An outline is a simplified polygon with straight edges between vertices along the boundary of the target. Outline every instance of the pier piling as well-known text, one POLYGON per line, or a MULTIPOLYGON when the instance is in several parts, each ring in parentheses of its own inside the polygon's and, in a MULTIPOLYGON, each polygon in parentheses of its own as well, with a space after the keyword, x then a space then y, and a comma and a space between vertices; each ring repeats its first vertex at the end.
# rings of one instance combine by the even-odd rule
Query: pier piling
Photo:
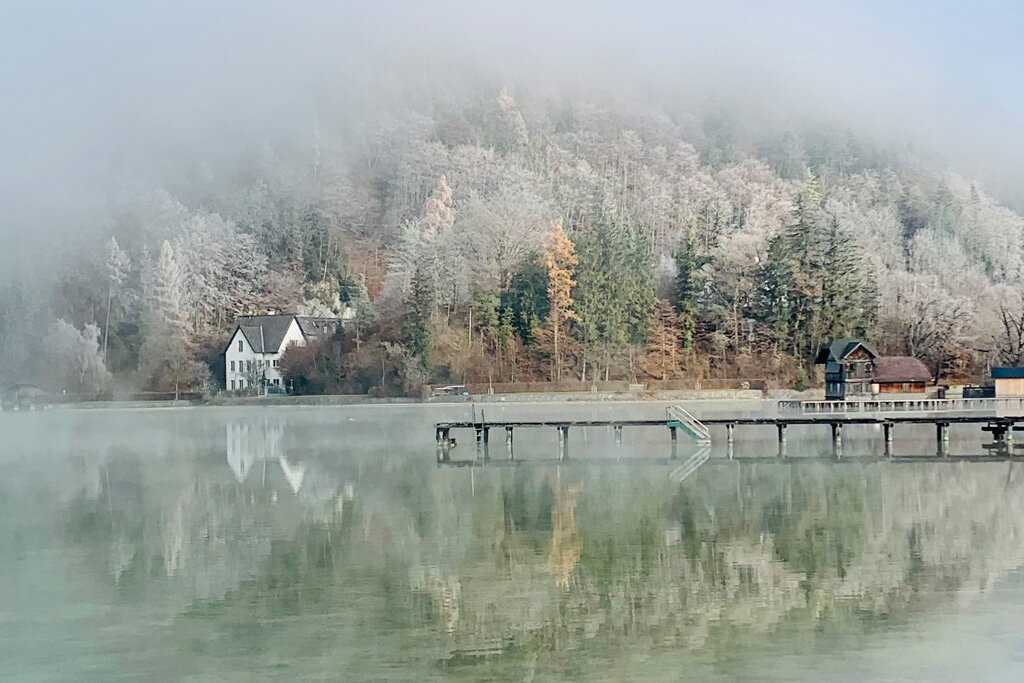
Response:
POLYGON ((513 426, 505 426, 506 434, 506 452, 508 460, 514 460, 513 441, 513 426))
POLYGON ((568 458, 568 439, 569 425, 558 425, 558 443, 559 447, 558 458, 560 461, 568 458))
POLYGON ((940 456, 944 456, 948 454, 949 442, 949 423, 945 422, 936 422, 937 448, 937 454, 940 456))
MULTIPOLYGON (((987 415, 912 415, 836 414, 825 416, 768 416, 705 418, 700 424, 701 430, 695 434, 687 424, 670 414, 668 419, 623 419, 617 416, 613 419, 502 420, 488 423, 472 420, 435 423, 436 456, 438 463, 449 463, 455 442, 450 433, 452 429, 473 430, 476 438, 476 459, 489 459, 489 432, 491 428, 505 428, 506 458, 514 460, 513 428, 556 428, 558 442, 558 461, 569 457, 568 434, 570 427, 611 429, 616 447, 621 448, 623 427, 669 427, 672 446, 672 458, 676 458, 682 429, 683 435, 703 444, 709 442, 706 426, 720 426, 725 428, 725 456, 730 460, 735 459, 735 432, 737 427, 776 427, 778 448, 775 458, 788 458, 787 427, 794 425, 827 425, 831 428, 833 458, 844 457, 842 438, 843 427, 847 425, 871 426, 875 434, 883 437, 885 458, 894 458, 894 428, 896 424, 917 427, 934 426, 936 433, 935 457, 949 458, 951 425, 977 425, 996 442, 984 444, 984 448, 999 455, 1013 455, 1013 430, 1016 424, 1024 422, 1024 414, 994 417, 987 415)), ((877 453, 877 447, 872 446, 867 453, 877 453)), ((475 414, 484 417, 482 411, 475 414)))

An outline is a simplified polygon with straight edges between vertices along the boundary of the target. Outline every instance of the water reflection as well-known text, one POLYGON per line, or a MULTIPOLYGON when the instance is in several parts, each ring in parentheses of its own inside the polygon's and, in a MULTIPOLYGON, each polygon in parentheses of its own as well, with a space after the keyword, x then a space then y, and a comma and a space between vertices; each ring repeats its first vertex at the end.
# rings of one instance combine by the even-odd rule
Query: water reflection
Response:
POLYGON ((265 464, 267 460, 278 460, 283 458, 282 441, 284 436, 285 424, 283 420, 264 417, 249 419, 235 419, 226 424, 226 443, 227 461, 239 483, 246 481, 251 469, 256 463, 261 462, 265 464))
POLYGON ((143 447, 123 447, 93 460, 77 494, 59 501, 64 544, 75 550, 73 570, 98 585, 117 588, 125 605, 170 620, 172 633, 147 646, 186 652, 194 672, 218 671, 227 652, 248 654, 298 675, 330 660, 355 678, 466 671, 468 676, 610 676, 608 667, 641 657, 675 672, 686 663, 718 661, 743 669, 768 652, 798 653, 809 638, 822 650, 869 646, 896 626, 965 607, 1024 564, 1024 474, 1019 463, 940 463, 724 462, 701 453, 671 464, 542 465, 496 468, 440 468, 418 448, 352 450, 349 429, 258 417, 234 418, 193 430, 184 454, 151 457, 143 447))

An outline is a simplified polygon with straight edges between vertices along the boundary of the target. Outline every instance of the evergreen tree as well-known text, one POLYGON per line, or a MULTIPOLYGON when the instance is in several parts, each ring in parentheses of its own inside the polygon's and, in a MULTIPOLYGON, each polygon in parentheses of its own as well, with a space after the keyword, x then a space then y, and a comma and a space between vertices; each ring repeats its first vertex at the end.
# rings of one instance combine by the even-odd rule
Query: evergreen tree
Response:
POLYGON ((102 358, 105 366, 107 363, 107 354, 112 305, 114 300, 124 289, 131 264, 130 257, 120 246, 113 235, 109 243, 106 263, 108 282, 108 291, 106 317, 103 336, 102 358))
POLYGON ((651 319, 654 317, 657 305, 655 295, 653 258, 649 242, 644 232, 632 226, 626 234, 627 244, 625 270, 622 274, 622 283, 627 292, 626 331, 629 344, 640 344, 644 342, 651 319))
POLYGON ((417 360, 422 367, 426 367, 430 348, 429 329, 429 320, 434 307, 434 301, 433 292, 428 275, 418 268, 413 273, 410 296, 402 322, 402 342, 408 352, 417 360))
POLYGON ((822 256, 820 273, 821 293, 818 320, 819 327, 815 332, 816 342, 820 343, 831 337, 840 337, 855 334, 864 327, 862 323, 864 283, 861 273, 861 261, 859 253, 849 236, 841 229, 837 218, 832 216, 822 237, 822 256))
POLYGON ((501 303, 503 310, 510 310, 512 326, 524 345, 532 344, 535 340, 536 331, 548 317, 550 309, 548 290, 549 281, 547 269, 537 257, 515 272, 510 279, 508 289, 501 294, 501 303))
POLYGON ((355 315, 354 326, 356 348, 360 347, 362 338, 370 327, 375 321, 376 315, 365 284, 365 276, 360 273, 355 279, 353 284, 349 289, 347 303, 353 310, 355 315))
POLYGON ((704 264, 704 260, 697 255, 695 243, 691 235, 685 235, 681 240, 674 254, 676 268, 675 287, 675 308, 678 318, 678 325, 681 343, 684 348, 692 345, 696 330, 697 314, 697 303, 699 292, 699 282, 697 273, 704 264))
POLYGON ((779 344, 787 340, 791 331, 791 313, 790 297, 793 286, 791 267, 788 257, 785 237, 777 236, 770 241, 766 258, 760 266, 757 275, 757 314, 759 321, 770 329, 774 340, 776 355, 779 350, 779 344))
POLYGON ((177 257, 169 242, 164 240, 156 263, 148 280, 148 306, 145 329, 146 336, 140 354, 140 366, 146 376, 158 386, 173 387, 176 399, 183 386, 194 385, 203 374, 201 364, 194 361, 192 344, 188 332, 184 306, 184 286, 177 257))
POLYGON ((585 357, 599 348, 603 351, 604 363, 607 378, 611 354, 631 343, 642 343, 655 308, 652 259, 646 242, 609 200, 605 201, 592 228, 581 236, 579 243, 579 264, 577 268, 577 285, 574 289, 578 315, 577 332, 585 357))
POLYGON ((820 326, 817 320, 820 312, 822 263, 818 231, 815 219, 817 207, 813 200, 816 191, 813 187, 803 193, 797 203, 795 220, 785 234, 785 250, 789 268, 789 295, 787 299, 790 310, 791 353, 798 357, 805 357, 813 349, 815 333, 820 326))

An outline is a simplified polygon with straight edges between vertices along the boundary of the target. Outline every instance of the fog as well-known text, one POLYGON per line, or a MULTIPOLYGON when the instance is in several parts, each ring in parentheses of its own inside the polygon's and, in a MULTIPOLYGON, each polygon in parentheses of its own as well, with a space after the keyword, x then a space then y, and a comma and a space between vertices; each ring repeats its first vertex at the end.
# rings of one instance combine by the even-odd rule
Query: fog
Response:
POLYGON ((491 7, 465 1, 433 3, 389 2, 365 3, 178 2, 157 9, 129 3, 34 2, 10 0, 0 8, 0 259, 0 266, 10 271, 38 262, 45 250, 102 220, 101 207, 113 196, 152 187, 201 181, 224 164, 239 163, 269 141, 305 141, 354 117, 371 116, 377 106, 400 107, 403 101, 442 99, 466 84, 521 87, 537 93, 581 92, 662 108, 671 116, 718 107, 781 129, 794 121, 824 120, 889 145, 916 145, 985 182, 992 192, 1011 202, 1017 200, 1024 145, 1014 46, 1022 24, 1021 10, 1009 3, 977 2, 964 9, 951 3, 797 2, 656 3, 524 2, 491 7))

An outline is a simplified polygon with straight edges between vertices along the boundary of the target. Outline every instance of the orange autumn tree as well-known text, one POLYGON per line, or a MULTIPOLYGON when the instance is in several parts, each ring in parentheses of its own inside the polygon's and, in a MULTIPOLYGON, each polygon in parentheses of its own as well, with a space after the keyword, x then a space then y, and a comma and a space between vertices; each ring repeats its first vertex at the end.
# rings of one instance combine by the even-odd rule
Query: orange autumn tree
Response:
POLYGON ((548 272, 548 295, 550 308, 546 325, 553 341, 553 365, 555 381, 560 381, 562 362, 559 341, 564 332, 569 321, 579 319, 573 308, 571 293, 576 283, 574 277, 574 271, 578 261, 574 245, 563 229, 561 218, 552 221, 551 229, 544 240, 545 262, 548 272))

